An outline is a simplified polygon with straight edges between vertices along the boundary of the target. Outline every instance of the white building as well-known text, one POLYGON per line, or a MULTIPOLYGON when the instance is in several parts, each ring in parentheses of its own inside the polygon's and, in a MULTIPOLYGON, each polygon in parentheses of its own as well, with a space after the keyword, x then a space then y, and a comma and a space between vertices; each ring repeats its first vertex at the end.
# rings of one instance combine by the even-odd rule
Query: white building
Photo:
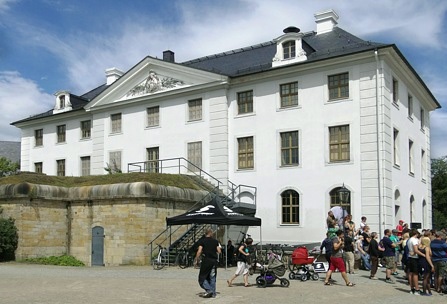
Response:
MULTIPOLYGON (((343 185, 352 193, 346 207, 358 225, 361 216, 366 216, 373 232, 395 227, 400 218, 409 223, 422 223, 422 227, 432 227, 432 211, 430 169, 430 126, 429 113, 440 106, 425 84, 395 45, 364 41, 337 27, 338 14, 331 10, 316 14, 316 31, 302 33, 295 27, 286 28, 283 34, 272 41, 176 64, 173 51, 165 51, 162 60, 147 56, 124 74, 115 68, 106 71, 107 83, 81 96, 64 91, 57 92, 53 110, 12 123, 22 130, 21 153, 21 170, 73 176, 106 174, 106 166, 127 172, 129 162, 185 157, 225 184, 227 180, 257 187, 257 216, 263 218, 262 237, 264 242, 298 243, 320 241, 325 235, 327 211, 339 203, 335 193, 343 185)), ((252 232, 257 239, 256 227, 252 232)))

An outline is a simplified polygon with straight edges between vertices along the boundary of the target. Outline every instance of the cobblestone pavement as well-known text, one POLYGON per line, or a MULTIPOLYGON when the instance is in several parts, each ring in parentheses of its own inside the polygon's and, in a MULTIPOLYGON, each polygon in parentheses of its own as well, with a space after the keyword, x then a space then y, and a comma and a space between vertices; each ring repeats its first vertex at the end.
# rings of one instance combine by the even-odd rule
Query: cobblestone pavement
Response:
MULTIPOLYGON (((338 282, 332 286, 323 286, 323 273, 319 281, 291 281, 288 288, 281 287, 278 282, 268 288, 244 287, 241 278, 235 279, 233 288, 227 287, 226 280, 233 275, 235 268, 218 269, 218 296, 213 299, 204 299, 199 296, 202 292, 197 283, 198 270, 193 268, 180 269, 175 266, 156 271, 149 267, 126 266, 116 267, 85 267, 81 268, 54 266, 30 265, 15 263, 0 263, 0 304, 40 304, 105 303, 109 304, 142 303, 255 303, 292 303, 296 302, 311 303, 360 303, 365 304, 388 303, 446 303, 447 296, 435 294, 431 297, 410 295, 408 286, 399 274, 395 279, 395 284, 384 283, 384 269, 379 270, 378 275, 379 280, 373 281, 368 278, 369 272, 360 270, 355 275, 349 275, 351 281, 358 285, 352 288, 345 286, 339 273, 334 273, 333 278, 338 282)), ((250 283, 255 283, 255 274, 249 278, 250 283)))

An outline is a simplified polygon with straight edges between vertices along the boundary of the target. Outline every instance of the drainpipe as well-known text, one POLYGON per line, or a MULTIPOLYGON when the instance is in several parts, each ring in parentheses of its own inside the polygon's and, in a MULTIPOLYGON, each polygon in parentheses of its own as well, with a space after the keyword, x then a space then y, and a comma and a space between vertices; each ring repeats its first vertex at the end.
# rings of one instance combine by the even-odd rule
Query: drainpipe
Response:
POLYGON ((382 211, 383 207, 382 196, 382 184, 381 180, 382 176, 382 172, 381 163, 382 165, 381 156, 381 128, 379 116, 379 111, 381 108, 381 100, 379 97, 380 90, 379 89, 379 64, 378 51, 379 50, 375 49, 376 71, 376 119, 377 141, 377 169, 378 179, 377 177, 379 207, 378 205, 379 213, 379 235, 381 235, 383 230, 382 227, 382 211))

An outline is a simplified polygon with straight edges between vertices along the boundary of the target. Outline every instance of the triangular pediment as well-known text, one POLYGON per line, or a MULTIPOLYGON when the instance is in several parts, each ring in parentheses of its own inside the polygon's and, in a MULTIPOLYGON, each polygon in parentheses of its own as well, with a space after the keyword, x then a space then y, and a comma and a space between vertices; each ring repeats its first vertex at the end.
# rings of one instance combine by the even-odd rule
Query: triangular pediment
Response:
POLYGON ((120 103, 129 103, 158 98, 162 96, 180 94, 186 94, 203 86, 218 85, 227 82, 227 77, 218 74, 212 73, 157 59, 151 57, 147 57, 133 67, 88 104, 84 109, 89 110, 96 108, 101 108, 120 103))

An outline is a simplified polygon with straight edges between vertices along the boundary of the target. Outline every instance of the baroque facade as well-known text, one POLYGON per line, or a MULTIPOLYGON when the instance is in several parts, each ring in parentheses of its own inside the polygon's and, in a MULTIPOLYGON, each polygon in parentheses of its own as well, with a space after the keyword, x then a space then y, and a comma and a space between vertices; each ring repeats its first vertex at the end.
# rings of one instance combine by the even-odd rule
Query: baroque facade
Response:
MULTIPOLYGON (((22 130, 21 149, 21 169, 53 175, 91 175, 106 174, 105 169, 126 172, 136 169, 131 163, 147 161, 142 170, 157 172, 160 160, 183 157, 227 186, 228 179, 237 184, 256 186, 256 216, 262 218, 262 238, 264 242, 296 244, 320 241, 324 236, 327 212, 332 206, 342 205, 358 223, 361 216, 366 216, 373 232, 395 227, 400 218, 409 223, 420 223, 424 229, 432 226, 430 163, 430 112, 440 107, 435 97, 396 46, 362 40, 337 26, 338 14, 331 10, 315 14, 316 30, 303 33, 296 27, 287 27, 280 36, 268 42, 180 63, 175 62, 173 51, 164 51, 162 60, 147 56, 125 73, 115 68, 106 70, 107 83, 81 96, 65 91, 57 91, 54 110, 12 123, 22 130), (340 202, 336 193, 343 185, 351 192, 348 202, 340 202)), ((243 201, 253 199, 254 192, 241 193, 243 201)), ((261 236, 261 229, 252 227, 251 232, 256 239, 261 236)))

